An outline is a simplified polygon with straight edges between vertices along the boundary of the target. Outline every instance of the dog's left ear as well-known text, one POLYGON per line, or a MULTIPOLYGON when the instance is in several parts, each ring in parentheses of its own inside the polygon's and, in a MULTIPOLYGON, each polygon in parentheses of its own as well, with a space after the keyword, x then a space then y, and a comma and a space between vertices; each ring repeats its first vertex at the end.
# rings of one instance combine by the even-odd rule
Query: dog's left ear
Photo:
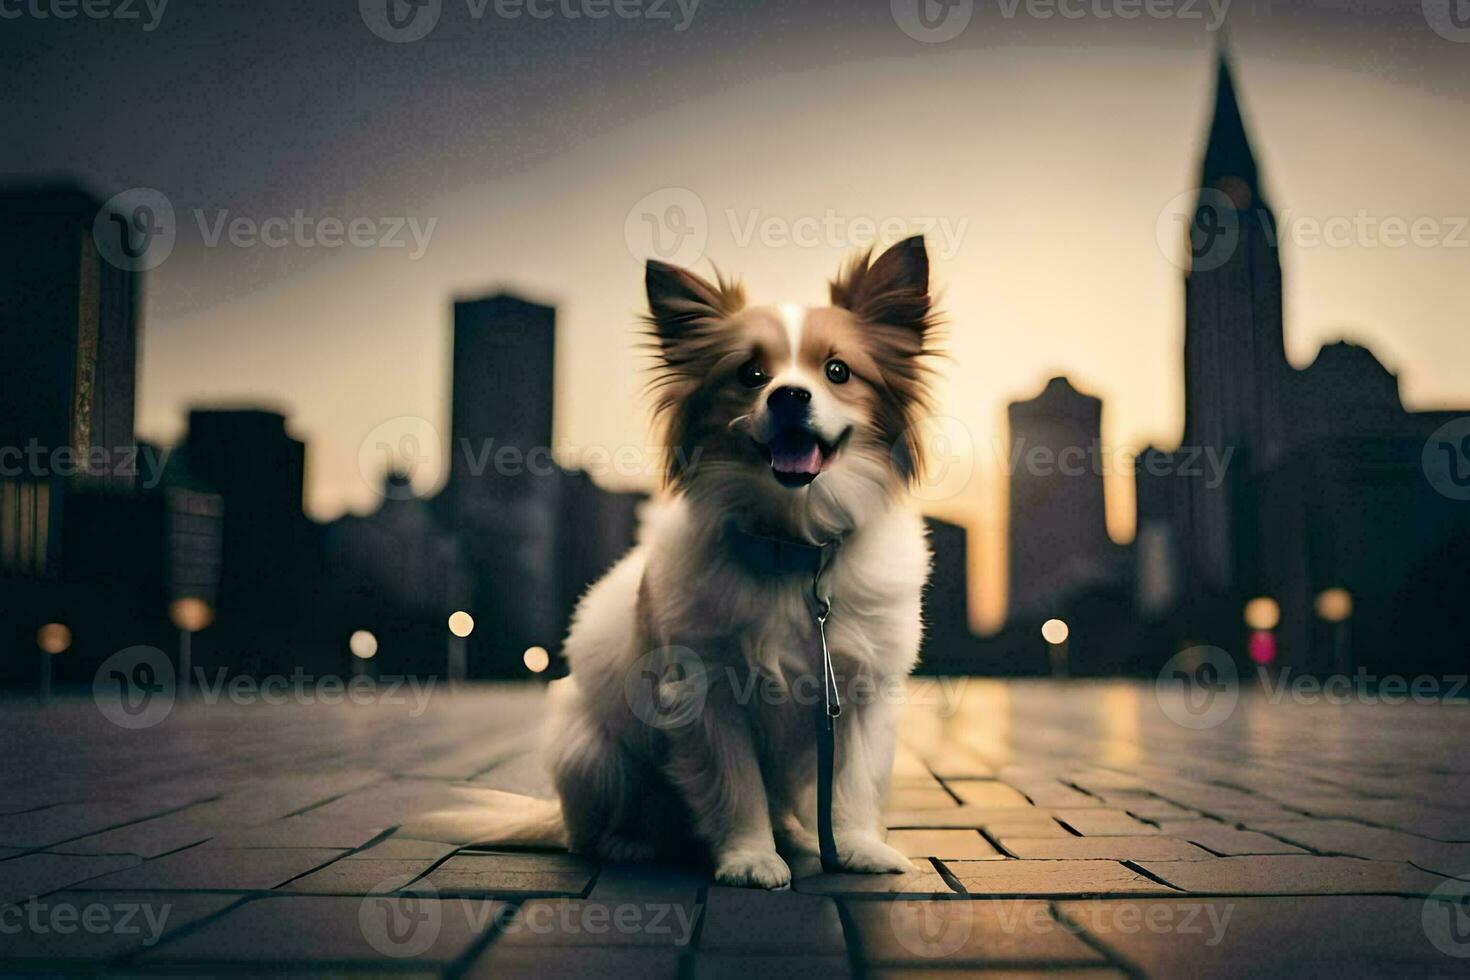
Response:
POLYGON ((865 322, 913 331, 922 348, 922 339, 933 327, 929 281, 929 264, 923 236, 914 236, 894 244, 870 263, 871 251, 859 255, 845 266, 830 286, 831 304, 848 310, 865 322))

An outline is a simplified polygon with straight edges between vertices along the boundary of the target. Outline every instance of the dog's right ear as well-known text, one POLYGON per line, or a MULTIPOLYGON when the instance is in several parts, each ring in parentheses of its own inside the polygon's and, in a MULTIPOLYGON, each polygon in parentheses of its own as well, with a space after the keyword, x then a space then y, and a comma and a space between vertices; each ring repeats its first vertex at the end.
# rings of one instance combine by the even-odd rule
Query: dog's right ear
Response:
POLYGON ((715 282, 711 283, 693 272, 658 260, 649 260, 646 265, 645 282, 649 308, 648 321, 661 347, 666 354, 679 345, 699 335, 703 329, 740 311, 745 305, 744 291, 738 282, 727 280, 716 271, 715 282))

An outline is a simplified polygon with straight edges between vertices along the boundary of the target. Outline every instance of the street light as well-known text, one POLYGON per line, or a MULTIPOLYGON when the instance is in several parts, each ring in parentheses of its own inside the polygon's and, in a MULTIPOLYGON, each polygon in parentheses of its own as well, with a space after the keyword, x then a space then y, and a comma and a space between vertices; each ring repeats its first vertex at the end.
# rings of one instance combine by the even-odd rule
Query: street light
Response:
POLYGON ((362 676, 366 674, 366 667, 367 661, 373 658, 378 652, 378 642, 374 634, 366 630, 356 630, 349 636, 348 647, 354 658, 353 665, 353 676, 362 676))
POLYGON ((544 647, 538 646, 532 646, 523 653, 523 663, 530 672, 538 674, 544 672, 550 665, 550 655, 544 647))
POLYGON ((1042 626, 1041 631, 1043 638, 1047 643, 1051 670, 1054 677, 1066 677, 1068 673, 1068 651, 1067 644, 1070 634, 1070 629, 1067 623, 1062 620, 1054 618, 1046 621, 1042 626))
POLYGON ((451 614, 448 619, 448 627, 451 635, 448 641, 447 675, 451 684, 462 682, 465 678, 467 671, 467 639, 474 630, 475 624, 473 617, 467 612, 460 610, 451 614))
POLYGON ((1251 630, 1248 645, 1248 652, 1253 662, 1265 666, 1275 661, 1277 654, 1277 643, 1273 632, 1280 623, 1280 607, 1277 601, 1269 597, 1262 596, 1253 599, 1246 603, 1243 614, 1245 623, 1251 630))
POLYGON ((1334 671, 1339 674, 1346 674, 1350 668, 1349 623, 1354 611, 1353 595, 1345 588, 1331 587, 1320 592, 1316 598, 1314 605, 1318 617, 1333 626, 1333 651, 1334 671))
POLYGON ((170 604, 169 613, 172 622, 179 631, 179 676, 177 685, 178 695, 182 698, 188 696, 192 654, 192 635, 206 628, 212 623, 214 612, 206 602, 196 597, 185 597, 176 600, 170 604))
POLYGON ((49 703, 51 695, 52 677, 51 657, 66 652, 71 646, 73 637, 69 627, 59 623, 49 623, 39 628, 36 635, 36 644, 41 651, 40 678, 40 695, 43 703, 49 703))

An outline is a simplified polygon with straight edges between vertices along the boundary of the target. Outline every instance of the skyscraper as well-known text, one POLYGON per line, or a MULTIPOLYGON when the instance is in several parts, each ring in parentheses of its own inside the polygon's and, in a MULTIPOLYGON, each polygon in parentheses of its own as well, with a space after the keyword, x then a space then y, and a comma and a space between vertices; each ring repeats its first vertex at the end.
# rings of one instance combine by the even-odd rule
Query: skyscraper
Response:
POLYGON ((6 457, 0 460, 0 572, 46 577, 56 573, 65 492, 82 486, 131 486, 140 275, 114 267, 103 257, 92 231, 102 205, 77 186, 57 184, 0 189, 0 334, 0 443, 6 457))
MULTIPOLYGON (((1289 366, 1285 356, 1282 309, 1282 278, 1274 217, 1262 186, 1256 161, 1246 130, 1224 46, 1219 51, 1214 113, 1199 179, 1199 195, 1190 229, 1191 268, 1185 278, 1186 330, 1184 345, 1186 414, 1183 444, 1192 451, 1232 452, 1235 464, 1252 474, 1270 469, 1282 458, 1289 366)), ((1202 480, 1189 484, 1190 537, 1187 559, 1191 572, 1206 589, 1224 590, 1236 579, 1233 545, 1241 530, 1233 524, 1230 482, 1209 488, 1202 480)))
POLYGON ((450 473, 443 500, 447 524, 464 541, 473 579, 470 589, 473 611, 493 628, 478 630, 470 637, 468 656, 471 674, 500 674, 517 667, 522 651, 533 644, 551 648, 559 641, 561 595, 557 540, 561 506, 561 473, 552 460, 555 336, 555 310, 502 293, 478 300, 456 302, 454 309, 450 473))
POLYGON ((1114 547, 1107 536, 1102 472, 1099 464, 1102 402, 1077 390, 1063 377, 1053 377, 1036 398, 1012 403, 1008 409, 1011 446, 1008 617, 1013 620, 1055 615, 1064 601, 1082 590, 1110 579, 1114 547))

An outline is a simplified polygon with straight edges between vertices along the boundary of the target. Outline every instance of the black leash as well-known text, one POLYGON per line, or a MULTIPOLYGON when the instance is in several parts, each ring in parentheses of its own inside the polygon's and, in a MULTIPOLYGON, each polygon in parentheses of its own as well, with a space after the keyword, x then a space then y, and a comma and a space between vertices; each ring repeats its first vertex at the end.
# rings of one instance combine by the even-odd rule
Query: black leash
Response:
POLYGON ((824 696, 814 715, 817 756, 817 813, 819 852, 823 870, 828 873, 840 872, 832 822, 836 719, 842 711, 840 696, 825 629, 831 610, 831 595, 823 593, 821 580, 840 544, 840 539, 817 545, 791 539, 762 536, 741 529, 732 522, 726 529, 726 538, 736 559, 757 573, 805 573, 811 576, 809 604, 815 625, 814 642, 808 661, 822 676, 824 696))

